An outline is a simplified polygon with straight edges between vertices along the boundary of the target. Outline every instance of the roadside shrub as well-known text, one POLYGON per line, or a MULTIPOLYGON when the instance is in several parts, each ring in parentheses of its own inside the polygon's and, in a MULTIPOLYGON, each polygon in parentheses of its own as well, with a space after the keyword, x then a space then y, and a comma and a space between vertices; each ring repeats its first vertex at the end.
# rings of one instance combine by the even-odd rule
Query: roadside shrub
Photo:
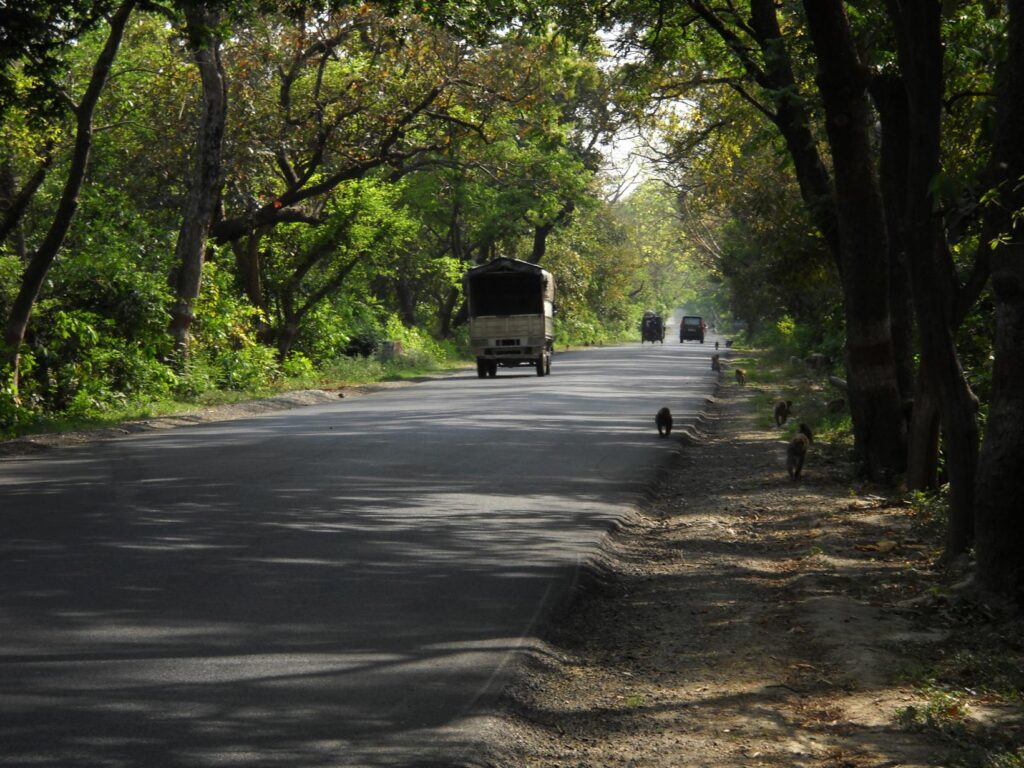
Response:
POLYGON ((380 380, 385 374, 385 367, 378 359, 371 357, 354 357, 340 356, 323 368, 323 375, 326 381, 333 383, 366 383, 380 380))
POLYGON ((260 311, 238 296, 234 289, 232 275, 214 260, 205 264, 200 296, 196 303, 191 350, 183 372, 179 394, 195 397, 210 389, 243 390, 263 390, 283 375, 275 349, 259 343, 254 330, 261 316, 260 311))
POLYGON ((187 401, 198 400, 203 394, 215 390, 217 378, 215 369, 208 359, 206 355, 200 352, 193 352, 183 364, 178 374, 174 391, 177 396, 187 401))
POLYGON ((445 345, 434 339, 426 332, 416 328, 410 328, 401 323, 396 315, 391 315, 386 320, 383 331, 387 339, 400 342, 402 351, 397 363, 404 367, 428 370, 435 369, 450 361, 451 346, 445 345))
POLYGON ((0 381, 0 437, 8 437, 13 435, 17 426, 31 419, 31 412, 17 403, 14 390, 8 375, 5 375, 0 381))
POLYGON ((85 416, 119 407, 129 402, 146 401, 163 397, 171 391, 176 381, 175 373, 153 357, 152 352, 141 340, 128 339, 121 335, 115 321, 86 310, 56 310, 51 302, 42 302, 31 329, 31 345, 27 346, 22 357, 20 396, 36 411, 74 416, 85 416))
POLYGON ((307 382, 314 380, 316 376, 316 370, 311 360, 300 352, 291 352, 286 358, 282 365, 282 369, 283 373, 287 378, 307 382))
POLYGON ((230 349, 218 355, 216 361, 218 372, 217 387, 232 390, 264 390, 273 382, 281 378, 282 372, 279 366, 276 351, 269 347, 254 343, 237 349, 230 349))
POLYGON ((348 354, 373 354, 379 347, 384 335, 382 328, 383 319, 377 309, 360 301, 341 300, 318 305, 304 319, 294 348, 310 359, 316 368, 327 366, 336 358, 346 354, 346 349, 350 350, 348 354))

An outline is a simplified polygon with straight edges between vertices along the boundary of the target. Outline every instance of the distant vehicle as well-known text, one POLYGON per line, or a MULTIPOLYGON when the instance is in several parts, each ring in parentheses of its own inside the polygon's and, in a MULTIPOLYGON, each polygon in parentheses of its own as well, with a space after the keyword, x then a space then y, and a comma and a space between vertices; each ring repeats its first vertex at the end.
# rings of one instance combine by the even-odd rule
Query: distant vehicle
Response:
POLYGON ((680 342, 691 340, 699 341, 704 344, 706 325, 701 316, 683 316, 680 326, 680 342))
POLYGON ((652 344, 656 341, 663 343, 665 334, 665 326, 663 320, 660 315, 652 311, 646 311, 643 317, 640 325, 641 335, 641 344, 649 340, 652 344))
POLYGON ((553 308, 555 285, 553 275, 538 266, 524 261, 508 258, 500 258, 469 270, 464 277, 465 294, 468 303, 471 350, 477 361, 477 373, 480 378, 496 376, 498 366, 510 367, 526 364, 535 366, 538 377, 549 374, 553 347, 553 308))

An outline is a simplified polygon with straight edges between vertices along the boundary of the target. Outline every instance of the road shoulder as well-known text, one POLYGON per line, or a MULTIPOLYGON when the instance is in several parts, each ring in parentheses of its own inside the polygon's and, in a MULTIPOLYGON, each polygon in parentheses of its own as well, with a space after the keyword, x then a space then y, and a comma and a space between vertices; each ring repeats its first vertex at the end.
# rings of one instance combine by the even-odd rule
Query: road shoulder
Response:
MULTIPOLYGON (((791 482, 786 473, 784 431, 759 427, 748 393, 727 387, 698 444, 686 440, 646 506, 608 537, 599 563, 567 612, 556 617, 505 697, 501 746, 488 765, 513 766, 880 766, 1021 765, 1016 762, 986 762, 977 745, 990 745, 989 755, 1018 749, 1023 735, 1020 706, 988 705, 982 694, 956 714, 957 728, 921 727, 933 702, 914 680, 915 670, 962 641, 963 615, 957 615, 958 598, 948 585, 957 575, 935 569, 937 547, 906 504, 869 487, 851 487, 848 468, 812 452, 801 481, 791 482)), ((1004 620, 975 614, 969 621, 1004 620)))

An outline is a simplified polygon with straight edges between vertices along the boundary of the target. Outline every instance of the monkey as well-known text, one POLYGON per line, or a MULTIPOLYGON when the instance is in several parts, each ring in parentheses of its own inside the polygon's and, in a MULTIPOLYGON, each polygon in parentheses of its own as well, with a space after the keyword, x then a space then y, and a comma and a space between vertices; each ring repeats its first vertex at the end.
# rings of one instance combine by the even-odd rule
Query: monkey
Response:
POLYGON ((746 381, 746 370, 738 368, 735 371, 735 376, 736 380, 739 385, 745 385, 746 381))
POLYGON ((836 414, 843 412, 846 407, 846 401, 842 398, 838 398, 828 402, 826 407, 829 413, 836 414))
POLYGON ((711 357, 711 370, 716 371, 721 371, 721 367, 720 358, 719 354, 713 354, 711 357))
POLYGON ((799 426, 799 431, 796 435, 790 442, 787 448, 787 470, 791 479, 795 481, 799 478, 809 446, 813 441, 812 433, 806 424, 801 423, 799 426))
POLYGON ((779 400, 774 407, 774 417, 777 426, 783 426, 791 413, 792 407, 792 401, 783 401, 779 400))
POLYGON ((668 407, 663 407, 657 412, 655 421, 660 436, 665 437, 669 436, 671 432, 673 424, 672 416, 668 407))
POLYGON ((727 339, 725 342, 725 344, 727 348, 731 348, 732 344, 732 340, 731 339, 727 339))
POLYGON ((715 343, 715 350, 718 351, 719 349, 719 341, 716 340, 715 343))

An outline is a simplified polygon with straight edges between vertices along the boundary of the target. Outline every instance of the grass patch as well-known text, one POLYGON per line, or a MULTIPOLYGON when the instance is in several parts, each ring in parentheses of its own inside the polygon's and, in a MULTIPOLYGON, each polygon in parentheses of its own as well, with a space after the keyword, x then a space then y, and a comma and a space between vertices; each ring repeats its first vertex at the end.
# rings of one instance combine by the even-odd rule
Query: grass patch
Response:
POLYGON ((386 361, 373 357, 338 358, 321 371, 306 372, 299 376, 277 378, 263 386, 239 389, 205 389, 187 397, 178 396, 143 402, 129 402, 83 414, 32 414, 19 421, 10 431, 9 437, 101 429, 127 422, 180 414, 201 408, 232 404, 269 397, 301 389, 336 389, 348 386, 414 379, 445 370, 454 370, 469 365, 469 361, 455 360, 438 361, 426 355, 410 354, 386 361))

